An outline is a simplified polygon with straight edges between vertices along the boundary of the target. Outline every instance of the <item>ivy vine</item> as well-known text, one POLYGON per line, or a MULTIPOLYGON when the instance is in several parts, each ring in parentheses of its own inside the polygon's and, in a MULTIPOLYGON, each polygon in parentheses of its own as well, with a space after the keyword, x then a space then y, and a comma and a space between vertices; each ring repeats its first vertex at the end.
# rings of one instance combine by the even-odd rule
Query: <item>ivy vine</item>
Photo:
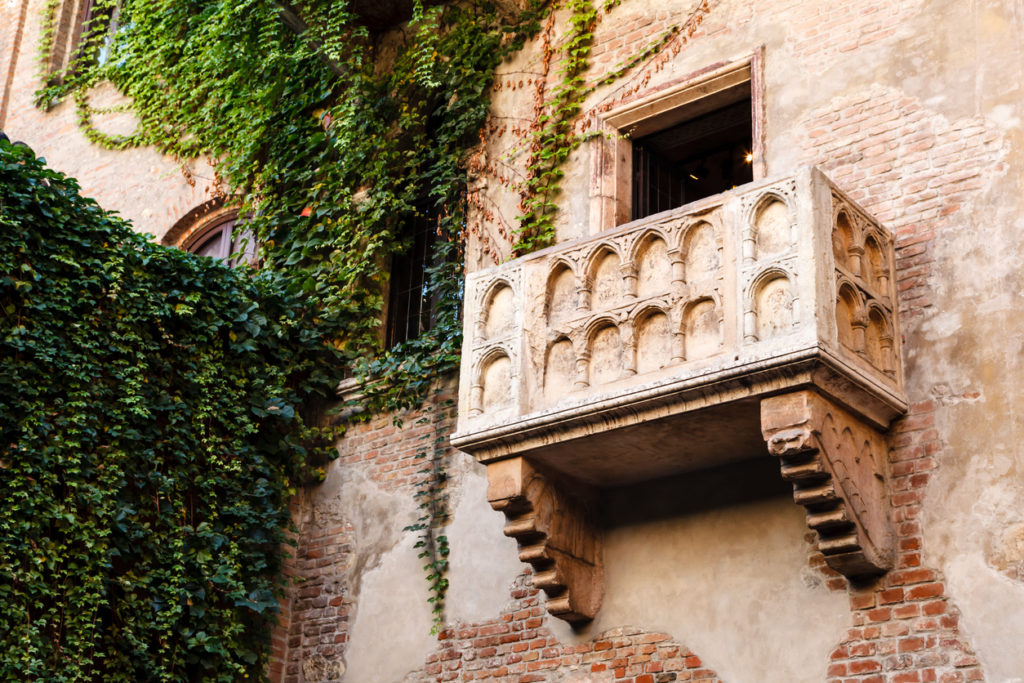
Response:
POLYGON ((418 550, 418 558, 424 561, 423 568, 427 575, 433 624, 431 630, 432 635, 441 634, 445 625, 444 603, 449 583, 446 577, 449 564, 448 558, 450 551, 447 536, 439 531, 448 524, 450 516, 447 492, 448 471, 447 464, 447 419, 453 417, 454 402, 450 399, 441 398, 441 387, 434 387, 434 401, 424 406, 423 413, 416 423, 432 426, 421 438, 422 446, 414 457, 424 465, 418 472, 419 478, 415 495, 420 513, 416 522, 403 529, 418 533, 418 539, 414 547, 418 550))
MULTIPOLYGON (((591 74, 590 53, 595 30, 602 18, 618 6, 622 0, 603 0, 600 11, 591 0, 563 0, 569 12, 566 32, 556 49, 546 34, 542 46, 542 77, 537 84, 537 114, 525 133, 529 150, 524 181, 517 184, 521 199, 513 253, 519 256, 554 244, 556 235, 554 218, 557 214, 565 163, 582 143, 603 133, 594 128, 593 110, 585 117, 582 110, 585 100, 600 87, 612 84, 657 54, 676 38, 691 37, 709 10, 709 0, 701 0, 685 21, 668 26, 642 49, 637 51, 607 72, 595 76, 591 74), (549 98, 546 94, 548 69, 552 61, 557 61, 559 79, 549 98)), ((544 28, 550 32, 553 21, 544 28)), ((622 96, 636 93, 635 88, 622 96)))
MULTIPOLYGON (((148 144, 182 160, 204 156, 215 160, 219 184, 228 190, 260 244, 260 267, 279 272, 289 292, 310 297, 321 312, 314 322, 336 339, 349 367, 367 382, 373 410, 416 406, 434 377, 455 367, 460 346, 461 240, 465 224, 465 160, 486 115, 493 69, 534 27, 540 5, 511 18, 489 4, 430 6, 418 2, 390 70, 378 67, 382 38, 363 26, 345 1, 304 3, 301 17, 309 28, 299 33, 282 21, 282 4, 271 0, 185 2, 137 0, 96 0, 93 20, 75 60, 36 94, 44 107, 71 96, 86 136, 109 149, 148 144), (441 302, 432 331, 394 349, 380 349, 380 322, 390 254, 403 250, 402 225, 422 211, 436 220, 437 237, 426 297, 441 302), (113 138, 92 124, 97 111, 88 104, 92 87, 109 80, 126 96, 139 124, 133 135, 113 138)), ((41 58, 53 48, 43 40, 41 58)))
POLYGON ((309 464, 326 455, 331 435, 304 422, 300 408, 330 399, 335 380, 323 370, 336 362, 336 351, 308 325, 308 309, 282 286, 274 271, 246 272, 150 242, 125 222, 79 196, 76 182, 49 169, 26 148, 0 143, 0 510, 0 680, 91 681, 234 681, 264 678, 273 613, 278 607, 282 545, 289 520, 287 501, 310 474, 309 464))
MULTIPOLYGON (((361 378, 368 412, 419 407, 438 377, 456 368, 461 342, 460 309, 464 253, 474 195, 466 177, 487 120, 496 67, 532 37, 541 36, 543 73, 537 80, 537 111, 523 131, 527 159, 523 182, 515 184, 521 213, 508 237, 516 255, 551 245, 565 161, 590 135, 581 106, 594 89, 612 83, 668 45, 699 11, 605 74, 591 74, 590 51, 598 23, 620 3, 614 0, 531 0, 514 13, 490 2, 428 4, 415 0, 410 20, 399 32, 379 33, 367 27, 346 0, 309 0, 298 11, 280 0, 97 0, 80 48, 65 70, 48 74, 57 0, 47 0, 40 52, 43 81, 36 102, 46 108, 71 98, 87 138, 111 150, 148 144, 186 164, 201 156, 215 164, 215 185, 236 205, 259 244, 258 272, 244 275, 181 258, 210 279, 223 278, 212 316, 235 310, 232 297, 258 311, 272 304, 275 334, 296 345, 253 380, 292 389, 288 402, 259 409, 275 419, 310 396, 323 397, 341 367, 361 378), (403 224, 425 213, 437 229, 424 297, 439 302, 432 330, 390 349, 381 348, 380 322, 390 256, 404 250, 403 224), (130 136, 104 134, 94 119, 112 110, 92 107, 89 93, 106 81, 121 91, 138 124, 130 136), (554 39, 555 10, 569 13, 564 36, 554 39), (548 71, 554 67, 556 78, 549 92, 548 71)), ((442 529, 447 519, 442 433, 422 453, 426 465, 417 493, 424 515, 412 529, 420 533, 437 629, 442 625, 447 547, 442 529)), ((289 469, 270 497, 279 506, 292 485, 305 422, 286 430, 289 469)), ((181 344, 199 355, 217 351, 204 372, 233 364, 217 335, 181 344)), ((117 229, 112 236, 128 255, 145 254, 145 264, 176 260, 117 229)), ((262 421, 241 421, 234 429, 223 423, 226 437, 246 448, 268 428, 262 421)), ((263 630, 204 631, 205 647, 235 640, 258 652, 244 634, 263 630)), ((180 639, 168 630, 142 648, 177 647, 180 639)), ((279 525, 284 508, 268 504, 268 519, 279 525)), ((258 566, 268 577, 279 565, 269 560, 258 566)), ((269 350, 245 336, 246 351, 269 350)), ((168 302, 180 296, 191 289, 168 289, 168 302)), ((192 311, 200 301, 187 299, 175 304, 192 311)), ((159 680, 181 680, 180 668, 159 680)), ((70 180, 48 180, 55 187, 70 187, 70 180)), ((94 597, 105 610, 110 598, 94 597)))

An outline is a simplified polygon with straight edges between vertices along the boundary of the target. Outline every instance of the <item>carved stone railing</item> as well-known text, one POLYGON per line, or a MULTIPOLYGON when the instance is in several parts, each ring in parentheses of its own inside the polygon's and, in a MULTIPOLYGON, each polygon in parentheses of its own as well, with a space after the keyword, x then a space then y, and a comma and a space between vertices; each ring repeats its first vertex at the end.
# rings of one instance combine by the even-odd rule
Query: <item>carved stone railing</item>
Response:
MULTIPOLYGON (((510 458, 528 458, 531 472, 546 471, 567 501, 575 482, 592 490, 698 469, 764 453, 764 438, 784 469, 830 564, 850 576, 886 570, 891 559, 884 430, 905 408, 896 309, 892 235, 814 168, 789 177, 761 181, 579 241, 568 242, 468 276, 458 429, 451 442, 489 466, 510 458)), ((594 615, 567 607, 563 612, 578 620, 594 615)), ((565 509, 581 511, 588 506, 573 500, 565 509)), ((587 587, 587 605, 594 605, 593 591, 587 587)), ((580 519, 579 529, 594 526, 580 519)))

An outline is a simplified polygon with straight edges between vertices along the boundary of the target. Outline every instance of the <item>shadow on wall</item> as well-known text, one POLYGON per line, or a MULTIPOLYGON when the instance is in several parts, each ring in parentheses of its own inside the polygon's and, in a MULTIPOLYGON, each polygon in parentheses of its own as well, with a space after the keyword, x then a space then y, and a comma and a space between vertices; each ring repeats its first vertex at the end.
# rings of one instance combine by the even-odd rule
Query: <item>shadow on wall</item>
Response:
POLYGON ((702 514, 713 510, 780 497, 791 498, 792 486, 780 477, 778 461, 765 453, 765 457, 616 489, 607 494, 603 513, 605 527, 610 529, 695 514, 702 514))

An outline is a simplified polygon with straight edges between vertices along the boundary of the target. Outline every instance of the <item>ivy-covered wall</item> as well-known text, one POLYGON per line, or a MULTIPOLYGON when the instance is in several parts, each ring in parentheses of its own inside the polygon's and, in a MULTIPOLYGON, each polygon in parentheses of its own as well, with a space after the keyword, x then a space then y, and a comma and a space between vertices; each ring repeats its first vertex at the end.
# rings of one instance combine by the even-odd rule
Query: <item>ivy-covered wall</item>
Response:
POLYGON ((47 168, 28 148, 0 140, 0 484, 0 673, 4 680, 84 681, 236 680, 260 678, 267 664, 269 636, 280 593, 281 548, 289 522, 286 504, 324 453, 296 410, 328 398, 334 385, 323 372, 334 352, 304 319, 312 311, 284 293, 274 273, 239 270, 148 241, 128 224, 80 195, 75 181, 47 168))

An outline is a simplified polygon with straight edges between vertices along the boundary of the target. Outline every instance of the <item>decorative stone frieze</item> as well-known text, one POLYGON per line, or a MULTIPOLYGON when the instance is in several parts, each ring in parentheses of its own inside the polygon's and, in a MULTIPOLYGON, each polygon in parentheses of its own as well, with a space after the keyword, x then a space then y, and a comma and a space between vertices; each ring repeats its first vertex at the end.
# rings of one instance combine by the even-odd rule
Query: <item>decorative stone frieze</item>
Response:
MULTIPOLYGON (((895 303, 892 235, 817 170, 808 167, 791 176, 763 180, 581 240, 564 243, 467 276, 465 332, 458 429, 451 442, 493 469, 511 457, 524 468, 522 457, 565 480, 599 489, 764 455, 764 436, 782 463, 832 565, 849 576, 885 570, 890 565, 891 537, 879 520, 888 517, 883 431, 905 408, 895 303), (762 423, 762 415, 777 415, 774 405, 794 392, 809 406, 804 413, 762 423), (833 492, 818 501, 813 491, 823 487, 833 492), (850 447, 845 430, 859 443, 850 447), (838 438, 827 431, 839 423, 838 438)), ((588 612, 574 607, 565 612, 575 618, 588 612)))

